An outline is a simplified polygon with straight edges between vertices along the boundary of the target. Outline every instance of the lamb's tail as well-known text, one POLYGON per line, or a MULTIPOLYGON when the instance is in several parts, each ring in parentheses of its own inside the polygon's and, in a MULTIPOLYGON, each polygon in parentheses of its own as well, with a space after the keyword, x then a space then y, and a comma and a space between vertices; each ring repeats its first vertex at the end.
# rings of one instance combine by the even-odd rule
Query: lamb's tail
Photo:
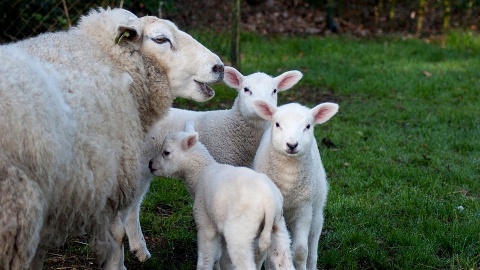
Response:
POLYGON ((264 226, 259 238, 259 246, 260 252, 267 250, 271 243, 272 230, 274 230, 273 225, 274 227, 275 211, 275 201, 273 200, 265 200, 264 209, 264 226))

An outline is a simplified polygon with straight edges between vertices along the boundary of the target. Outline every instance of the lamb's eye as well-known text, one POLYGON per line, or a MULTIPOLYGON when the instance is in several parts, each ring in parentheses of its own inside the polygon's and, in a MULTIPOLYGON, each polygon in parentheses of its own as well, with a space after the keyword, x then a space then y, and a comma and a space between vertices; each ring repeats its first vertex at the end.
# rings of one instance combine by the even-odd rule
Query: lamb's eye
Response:
POLYGON ((277 128, 280 127, 279 123, 277 121, 275 124, 277 128))
POLYGON ((166 150, 164 150, 163 153, 164 156, 166 157, 170 155, 170 152, 166 150))
POLYGON ((311 125, 309 123, 306 127, 306 129, 310 129, 311 125))
POLYGON ((158 44, 162 44, 167 42, 171 42, 170 41, 168 38, 161 36, 163 37, 158 37, 152 38, 153 41, 158 44))
POLYGON ((273 92, 273 94, 277 93, 277 89, 274 89, 273 92))
POLYGON ((250 88, 244 87, 244 92, 246 93, 250 93, 250 96, 252 94, 250 90, 248 89, 250 88))

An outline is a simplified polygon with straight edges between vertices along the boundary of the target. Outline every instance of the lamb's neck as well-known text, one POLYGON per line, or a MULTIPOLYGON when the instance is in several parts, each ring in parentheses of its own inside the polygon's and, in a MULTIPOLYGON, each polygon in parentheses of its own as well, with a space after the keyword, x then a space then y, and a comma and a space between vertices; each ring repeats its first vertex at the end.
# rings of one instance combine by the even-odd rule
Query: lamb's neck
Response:
POLYGON ((188 165, 184 170, 182 179, 184 178, 189 192, 194 198, 196 189, 197 191, 197 186, 200 180, 204 174, 206 170, 208 170, 210 166, 216 162, 213 157, 209 154, 207 149, 202 145, 202 147, 196 147, 189 157, 189 161, 188 165))
POLYGON ((243 121, 242 126, 251 128, 249 129, 255 131, 259 130, 263 131, 259 134, 263 134, 263 132, 266 128, 268 125, 268 121, 265 120, 261 118, 257 115, 255 113, 251 114, 253 112, 246 112, 242 110, 240 105, 239 104, 239 100, 238 96, 235 100, 233 105, 230 111, 233 117, 231 118, 236 120, 237 121, 243 121))
POLYGON ((270 145, 268 152, 267 159, 270 164, 270 168, 279 168, 276 171, 276 178, 281 182, 280 185, 284 185, 284 189, 293 190, 295 186, 302 184, 298 183, 298 179, 304 178, 310 174, 309 166, 312 157, 311 155, 311 151, 299 156, 290 156, 273 149, 273 146, 270 145))

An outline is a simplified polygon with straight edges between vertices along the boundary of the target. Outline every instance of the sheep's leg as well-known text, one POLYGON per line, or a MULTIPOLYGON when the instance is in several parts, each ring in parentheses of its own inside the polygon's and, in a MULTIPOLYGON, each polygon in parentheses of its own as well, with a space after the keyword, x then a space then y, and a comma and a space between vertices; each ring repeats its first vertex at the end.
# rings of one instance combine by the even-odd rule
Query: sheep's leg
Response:
POLYGON ((129 243, 130 250, 136 257, 140 262, 144 262, 151 257, 151 255, 147 248, 144 236, 142 232, 141 225, 139 219, 139 215, 142 201, 144 197, 148 191, 150 184, 150 179, 142 179, 136 192, 135 197, 131 205, 122 214, 126 214, 126 217, 122 218, 125 222, 125 228, 129 243))
MULTIPOLYGON (((0 157, 0 240, 0 269, 25 269, 29 268, 38 247, 43 223, 45 207, 45 201, 42 195, 42 190, 38 184, 31 179, 22 171, 14 167, 2 163, 2 157, 0 157)), ((34 269, 38 269, 39 264, 41 270, 41 262, 37 263, 34 269)))
POLYGON ((281 269, 290 270, 294 269, 291 248, 291 242, 289 232, 288 232, 283 215, 280 219, 276 220, 274 233, 273 231, 272 236, 272 241, 271 245, 268 250, 268 260, 266 263, 266 269, 281 269))
POLYGON ((292 247, 294 258, 294 265, 297 270, 306 270, 306 266, 308 254, 308 238, 310 230, 312 219, 312 205, 307 205, 295 211, 294 219, 289 222, 290 228, 292 235, 292 247))
POLYGON ((307 269, 312 270, 317 269, 318 247, 320 237, 324 221, 323 208, 321 208, 314 210, 316 211, 313 218, 308 240, 309 246, 309 253, 307 261, 307 269))
POLYGON ((104 269, 110 270, 122 269, 126 269, 124 265, 124 248, 123 241, 125 234, 125 230, 121 219, 118 215, 114 221, 111 225, 109 230, 115 241, 111 247, 111 251, 108 256, 106 263, 104 265, 104 269))
POLYGON ((208 226, 199 225, 197 234, 198 246, 198 253, 197 270, 207 270, 213 269, 214 264, 220 256, 221 239, 212 223, 208 226))

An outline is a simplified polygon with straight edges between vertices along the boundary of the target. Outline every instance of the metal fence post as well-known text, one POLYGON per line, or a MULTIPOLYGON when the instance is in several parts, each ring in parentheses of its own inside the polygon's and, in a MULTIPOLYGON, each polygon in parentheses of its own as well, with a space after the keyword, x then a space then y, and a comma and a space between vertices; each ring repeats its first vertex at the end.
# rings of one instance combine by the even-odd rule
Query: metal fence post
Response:
POLYGON ((230 55, 231 65, 236 68, 240 70, 240 37, 241 15, 240 11, 241 5, 241 0, 233 0, 232 17, 232 31, 231 50, 230 55))

